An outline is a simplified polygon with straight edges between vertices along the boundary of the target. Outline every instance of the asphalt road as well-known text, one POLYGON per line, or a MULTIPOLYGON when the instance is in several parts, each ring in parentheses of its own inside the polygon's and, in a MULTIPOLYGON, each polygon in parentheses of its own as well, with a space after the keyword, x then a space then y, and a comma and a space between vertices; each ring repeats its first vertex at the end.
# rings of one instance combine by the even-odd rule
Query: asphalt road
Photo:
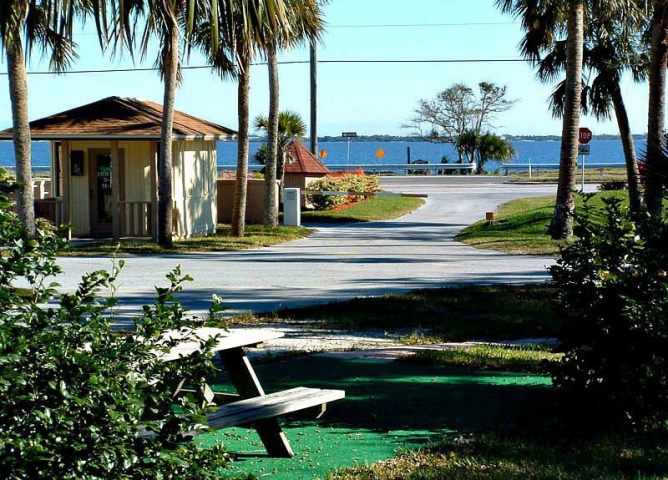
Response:
MULTIPOLYGON (((317 225, 318 232, 308 238, 277 246, 251 251, 181 255, 124 257, 125 263, 115 295, 121 300, 122 310, 129 314, 138 311, 140 305, 152 302, 155 285, 166 285, 165 275, 177 264, 195 280, 187 284, 180 297, 188 311, 199 314, 207 311, 213 294, 218 294, 233 311, 272 311, 280 307, 295 306, 449 285, 534 282, 548 279, 546 268, 553 260, 547 257, 509 255, 475 249, 454 241, 454 235, 464 227, 484 217, 486 212, 511 199, 555 194, 555 185, 521 185, 504 183, 501 177, 426 177, 381 177, 381 188, 398 192, 427 194, 426 204, 418 210, 400 219, 390 221, 341 225, 317 225)), ((65 257, 58 260, 65 273, 57 278, 62 291, 73 291, 84 272, 111 267, 111 259, 104 257, 65 257)))

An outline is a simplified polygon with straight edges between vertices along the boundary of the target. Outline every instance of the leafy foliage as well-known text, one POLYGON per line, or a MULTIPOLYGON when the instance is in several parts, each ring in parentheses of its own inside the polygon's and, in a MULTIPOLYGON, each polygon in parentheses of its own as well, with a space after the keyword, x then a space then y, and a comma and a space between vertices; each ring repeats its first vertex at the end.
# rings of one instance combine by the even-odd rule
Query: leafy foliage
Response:
POLYGON ((659 426, 668 420, 668 260, 666 248, 667 223, 644 219, 634 221, 632 215, 621 206, 621 200, 614 198, 605 199, 607 222, 594 222, 587 197, 584 207, 576 216, 576 241, 561 249, 561 257, 550 272, 560 291, 560 302, 569 318, 561 339, 565 348, 565 357, 554 377, 555 382, 570 399, 590 406, 607 420, 628 421, 635 427, 659 426))
MULTIPOLYGON (((313 182, 309 184, 309 189, 319 191, 351 192, 370 193, 379 191, 379 180, 377 176, 372 176, 353 174, 348 174, 340 176, 329 175, 313 182)), ((318 195, 308 195, 307 198, 314 206, 316 210, 326 210, 361 200, 365 197, 358 195, 318 195)))
POLYGON ((409 126, 417 131, 421 137, 427 138, 432 141, 439 141, 453 143, 457 150, 460 164, 465 159, 469 164, 476 160, 478 147, 477 142, 472 143, 468 140, 460 145, 459 141, 460 137, 476 137, 481 135, 483 128, 492 128, 491 122, 495 117, 511 108, 516 101, 507 98, 507 89, 488 82, 479 82, 477 92, 463 83, 456 83, 437 94, 436 98, 430 100, 420 99, 409 126))
POLYGON ((466 130, 456 140, 455 145, 457 149, 467 153, 467 157, 477 162, 476 170, 476 174, 482 174, 484 165, 490 160, 506 161, 512 158, 515 154, 515 150, 506 139, 495 134, 488 132, 483 133, 472 130, 466 130))
MULTIPOLYGON (((226 461, 221 446, 205 451, 195 442, 188 441, 194 432, 203 430, 210 397, 204 377, 213 370, 210 353, 212 341, 203 342, 199 353, 179 361, 163 362, 158 356, 180 340, 168 340, 161 334, 167 330, 178 330, 184 342, 191 339, 188 328, 200 322, 186 317, 174 295, 188 279, 176 267, 168 276, 169 286, 156 288, 157 298, 153 306, 144 306, 142 314, 134 320, 136 332, 119 332, 113 328, 117 305, 113 284, 123 264, 115 264, 110 272, 98 271, 85 275, 76 291, 56 297, 55 284, 47 284, 47 278, 60 272, 54 257, 65 242, 57 231, 39 227, 37 238, 29 239, 13 211, 7 193, 13 187, 6 182, 5 172, 0 171, 0 235, 2 239, 0 261, 0 416, 0 465, 7 478, 83 479, 166 478, 210 479, 226 461), (175 395, 184 377, 192 381, 195 393, 179 397, 175 395), (13 285, 18 282, 28 283, 30 295, 15 295, 13 285), (111 291, 107 298, 100 295, 102 288, 111 291)), ((212 306, 211 315, 215 316, 221 307, 218 301, 212 306)))

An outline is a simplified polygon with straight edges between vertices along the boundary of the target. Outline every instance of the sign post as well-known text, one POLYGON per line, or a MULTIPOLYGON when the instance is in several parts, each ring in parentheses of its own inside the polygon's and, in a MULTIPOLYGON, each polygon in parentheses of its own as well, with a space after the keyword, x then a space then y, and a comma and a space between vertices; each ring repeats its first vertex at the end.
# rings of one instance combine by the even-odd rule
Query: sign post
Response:
POLYGON ((357 137, 357 133, 355 132, 342 132, 341 136, 348 139, 347 152, 347 162, 349 165, 350 159, 350 146, 351 138, 353 138, 357 137))
POLYGON ((582 182, 581 189, 584 193, 585 181, 585 162, 586 156, 590 154, 590 145, 587 144, 593 139, 593 135, 590 129, 586 127, 580 127, 579 129, 578 142, 579 140, 578 151, 582 158, 582 182))

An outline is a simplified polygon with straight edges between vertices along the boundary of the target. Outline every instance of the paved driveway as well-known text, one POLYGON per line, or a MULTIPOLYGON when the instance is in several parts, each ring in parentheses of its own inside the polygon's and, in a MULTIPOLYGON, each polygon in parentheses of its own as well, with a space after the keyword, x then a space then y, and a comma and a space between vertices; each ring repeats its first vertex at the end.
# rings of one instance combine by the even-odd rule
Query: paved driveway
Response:
MULTIPOLYGON (((381 186, 387 190, 428 194, 426 205, 414 213, 394 221, 341 225, 317 225, 318 232, 308 238, 282 245, 253 251, 183 255, 127 257, 116 294, 126 308, 132 310, 151 300, 156 284, 166 284, 165 274, 178 263, 183 272, 194 277, 180 297, 187 309, 201 313, 207 310, 212 294, 218 294, 234 310, 272 311, 279 307, 294 306, 431 287, 459 284, 510 283, 541 281, 548 278, 546 268, 553 260, 545 257, 508 255, 474 249, 454 241, 454 235, 465 226, 484 217, 486 211, 492 211, 500 204, 514 198, 555 194, 555 185, 506 185, 501 179, 486 177, 393 177, 381 179, 381 186)), ((68 258, 58 260, 65 272, 58 280, 65 290, 72 290, 84 272, 111 266, 109 258, 68 258)))

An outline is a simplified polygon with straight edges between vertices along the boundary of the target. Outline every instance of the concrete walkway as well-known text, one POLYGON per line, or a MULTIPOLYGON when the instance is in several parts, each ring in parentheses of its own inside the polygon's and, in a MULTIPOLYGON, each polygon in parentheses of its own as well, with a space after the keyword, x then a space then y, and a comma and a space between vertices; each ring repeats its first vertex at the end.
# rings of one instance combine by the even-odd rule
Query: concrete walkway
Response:
MULTIPOLYGON (((456 233, 510 199, 555 194, 555 185, 523 185, 503 183, 503 179, 491 177, 385 177, 380 180, 382 188, 395 191, 428 194, 426 205, 414 213, 394 221, 340 225, 317 225, 318 232, 308 238, 282 245, 252 251, 182 255, 124 257, 125 264, 116 294, 125 310, 137 312, 139 306, 152 301, 155 285, 166 285, 165 274, 177 265, 194 279, 180 296, 187 310, 200 314, 207 310, 213 294, 218 294, 233 311, 271 311, 281 308, 396 292, 458 284, 519 283, 547 280, 546 267, 554 261, 548 257, 516 256, 474 249, 454 241, 456 233)), ((111 259, 104 257, 66 257, 58 260, 65 273, 57 279, 64 291, 72 291, 84 272, 111 267, 111 259)))

